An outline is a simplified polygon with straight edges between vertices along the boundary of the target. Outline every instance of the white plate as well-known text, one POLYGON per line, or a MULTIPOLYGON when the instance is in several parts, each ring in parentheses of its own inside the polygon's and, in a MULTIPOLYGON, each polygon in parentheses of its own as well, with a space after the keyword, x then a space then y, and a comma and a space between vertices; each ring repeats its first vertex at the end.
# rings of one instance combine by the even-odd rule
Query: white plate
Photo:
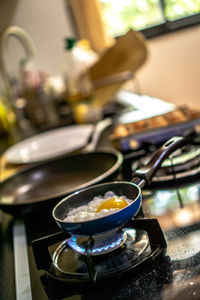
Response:
POLYGON ((61 155, 70 153, 85 146, 87 143, 89 138, 93 131, 94 127, 91 123, 87 125, 74 125, 51 130, 36 135, 26 139, 12 146, 5 151, 4 155, 7 161, 7 162, 16 164, 31 163, 40 162, 48 159, 55 158, 61 155))

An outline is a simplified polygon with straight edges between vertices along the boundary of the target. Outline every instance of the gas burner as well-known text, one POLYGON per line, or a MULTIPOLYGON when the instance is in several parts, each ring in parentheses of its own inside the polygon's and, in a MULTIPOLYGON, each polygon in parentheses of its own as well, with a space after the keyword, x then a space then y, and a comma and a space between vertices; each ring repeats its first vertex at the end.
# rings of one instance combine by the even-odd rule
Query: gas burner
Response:
MULTIPOLYGON (((173 183, 177 181, 182 181, 187 180, 191 177, 196 176, 200 174, 200 150, 199 146, 187 145, 176 151, 167 159, 163 163, 160 169, 156 173, 152 180, 152 184, 161 183, 173 183)), ((142 158, 138 161, 135 161, 132 165, 132 170, 134 171, 142 166, 146 165, 150 158, 152 154, 150 154, 147 156, 142 158)))
MULTIPOLYGON (((143 258, 149 255, 150 253, 148 235, 143 231, 133 229, 129 228, 126 228, 123 230, 126 237, 124 242, 122 246, 117 250, 113 251, 111 255, 107 254, 108 255, 102 254, 93 258, 92 260, 95 268, 95 272, 102 278, 106 276, 111 275, 117 271, 119 272, 124 270, 130 266, 136 264, 143 258)), ((66 240, 56 249, 53 255, 52 260, 57 274, 62 273, 62 276, 66 277, 71 273, 86 279, 89 279, 88 267, 88 263, 86 254, 82 255, 77 254, 77 252, 72 250, 68 245, 67 240, 66 240)))
POLYGON ((127 235, 127 231, 120 228, 120 230, 118 227, 118 229, 106 232, 107 233, 100 234, 93 236, 91 241, 92 245, 91 249, 88 248, 89 243, 89 239, 91 239, 91 237, 79 236, 73 236, 65 241, 63 247, 66 247, 67 245, 75 251, 78 252, 83 255, 88 253, 93 256, 96 255, 100 255, 108 253, 118 248, 123 245, 126 241, 128 236, 127 235))
POLYGON ((48 276, 52 279, 72 283, 94 283, 108 279, 115 278, 128 271, 137 269, 146 263, 152 261, 166 250, 166 241, 157 219, 149 219, 144 218, 132 220, 123 227, 117 230, 114 234, 108 233, 99 235, 102 237, 73 237, 63 232, 57 233, 32 242, 33 252, 38 270, 43 269, 48 276), (115 241, 116 245, 114 247, 110 247, 115 241), (103 246, 104 242, 108 243, 103 246))

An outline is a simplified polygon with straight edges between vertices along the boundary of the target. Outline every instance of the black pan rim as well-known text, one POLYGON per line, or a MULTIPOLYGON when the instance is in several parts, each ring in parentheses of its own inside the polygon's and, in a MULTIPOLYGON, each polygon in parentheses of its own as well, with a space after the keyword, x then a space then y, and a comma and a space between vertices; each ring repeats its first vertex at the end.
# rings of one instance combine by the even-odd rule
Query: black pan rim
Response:
MULTIPOLYGON (((62 220, 56 217, 55 214, 56 209, 70 197, 73 197, 73 195, 86 191, 92 189, 96 189, 94 188, 108 185, 121 185, 119 184, 128 185, 134 186, 138 191, 138 194, 136 198, 134 200, 130 199, 133 202, 129 204, 124 208, 120 209, 120 211, 127 209, 131 205, 137 201, 138 201, 138 198, 141 197, 141 189, 138 185, 133 182, 123 181, 111 181, 113 182, 100 183, 95 185, 89 186, 87 188, 80 190, 76 191, 73 193, 67 196, 56 204, 52 211, 52 215, 55 220, 61 223, 66 223, 65 221, 62 220)), ((109 215, 106 215, 106 216, 95 219, 85 221, 71 222, 67 222, 68 223, 73 224, 78 224, 87 222, 88 223, 92 222, 95 220, 103 219, 109 217, 109 215)), ((116 212, 111 215, 114 215, 118 213, 119 212, 116 212)))
POLYGON ((74 192, 77 191, 81 190, 90 186, 97 184, 102 180, 110 176, 119 169, 122 164, 123 160, 123 156, 119 151, 111 149, 100 149, 90 152, 83 152, 70 155, 64 156, 54 159, 49 160, 44 162, 35 164, 25 168, 11 176, 0 182, 0 186, 7 182, 11 181, 14 178, 31 170, 35 170, 41 166, 43 166, 55 163, 55 162, 66 158, 67 159, 80 156, 85 156, 99 154, 107 154, 112 155, 116 157, 116 161, 114 165, 108 170, 102 174, 92 180, 88 181, 88 182, 83 184, 76 188, 66 191, 54 194, 51 196, 46 197, 46 196, 38 198, 33 198, 32 200, 21 202, 15 202, 11 203, 7 202, 1 202, 0 200, 0 207, 12 207, 29 206, 35 204, 39 204, 42 202, 50 201, 55 199, 55 200, 62 197, 65 197, 74 192))

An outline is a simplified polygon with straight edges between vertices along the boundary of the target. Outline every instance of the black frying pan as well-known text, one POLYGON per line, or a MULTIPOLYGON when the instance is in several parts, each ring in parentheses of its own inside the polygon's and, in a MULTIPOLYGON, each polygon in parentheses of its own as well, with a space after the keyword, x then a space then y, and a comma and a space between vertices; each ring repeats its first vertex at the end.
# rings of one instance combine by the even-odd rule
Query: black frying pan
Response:
POLYGON ((18 173, 2 182, 0 185, 0 208, 5 211, 14 215, 22 215, 31 211, 40 205, 40 208, 55 205, 59 200, 73 192, 101 182, 104 182, 112 179, 116 176, 123 161, 123 157, 120 152, 113 150, 97 151, 87 153, 75 154, 70 156, 62 157, 52 161, 38 164, 18 173))

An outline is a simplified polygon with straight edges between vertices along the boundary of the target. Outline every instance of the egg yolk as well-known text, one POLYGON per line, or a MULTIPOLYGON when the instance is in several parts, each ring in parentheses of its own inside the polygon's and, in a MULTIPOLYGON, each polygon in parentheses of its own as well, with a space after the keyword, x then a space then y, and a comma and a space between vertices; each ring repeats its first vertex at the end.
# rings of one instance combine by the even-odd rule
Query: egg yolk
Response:
POLYGON ((104 209, 113 209, 118 208, 116 209, 121 209, 127 206, 129 204, 121 197, 112 197, 114 198, 109 198, 109 199, 105 201, 98 207, 96 212, 98 213, 100 211, 104 209))

